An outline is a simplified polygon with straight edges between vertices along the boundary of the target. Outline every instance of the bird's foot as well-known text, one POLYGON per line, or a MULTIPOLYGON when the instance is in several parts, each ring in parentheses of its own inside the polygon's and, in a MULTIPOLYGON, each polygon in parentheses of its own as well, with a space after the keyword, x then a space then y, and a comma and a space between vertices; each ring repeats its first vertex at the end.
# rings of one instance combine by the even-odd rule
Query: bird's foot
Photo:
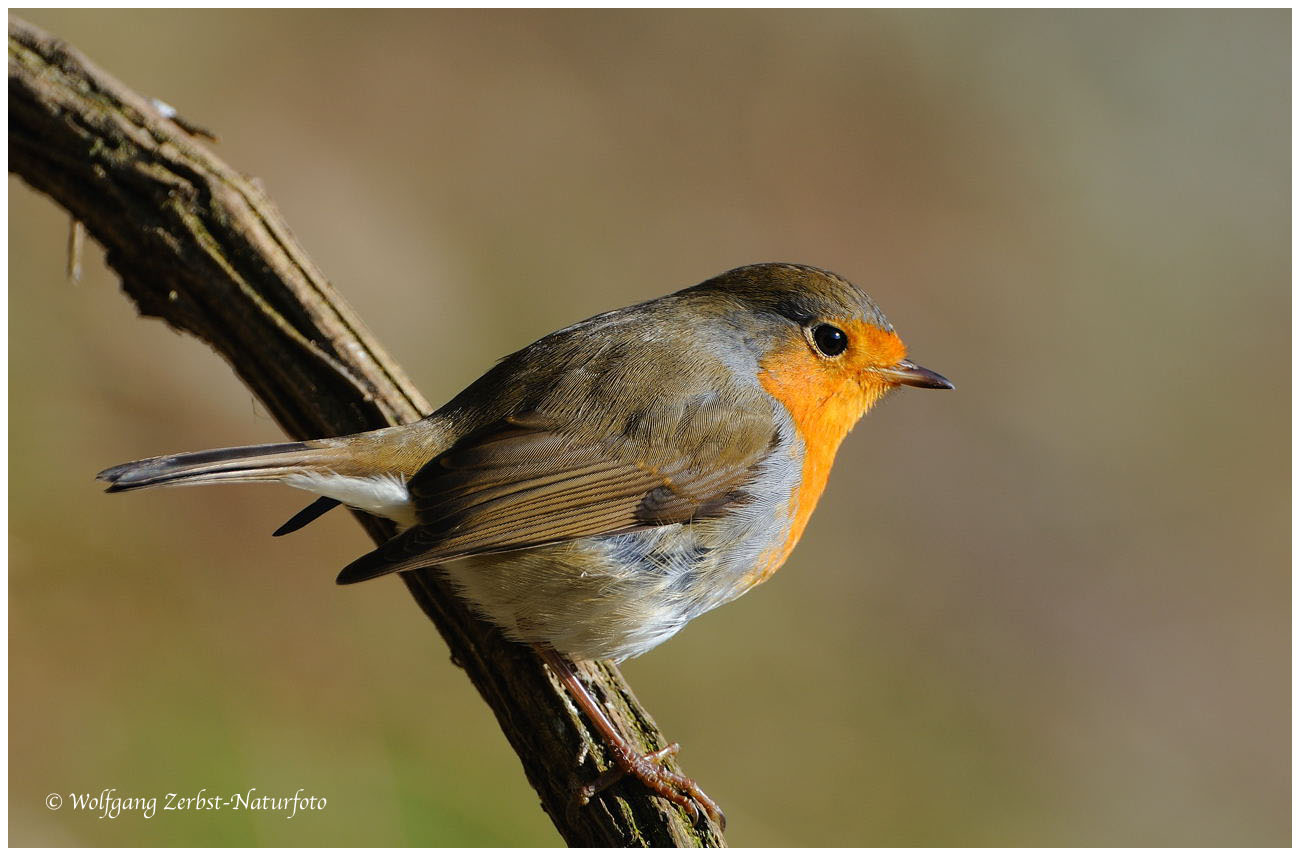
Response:
POLYGON ((693 822, 699 822, 702 810, 720 829, 725 829, 725 816, 718 804, 705 793, 693 779, 666 769, 663 764, 666 759, 677 754, 680 748, 678 743, 673 743, 655 752, 646 754, 623 751, 624 747, 612 747, 615 765, 593 782, 580 788, 576 796, 578 805, 586 805, 590 799, 626 776, 633 777, 654 793, 679 806, 689 814, 693 822))

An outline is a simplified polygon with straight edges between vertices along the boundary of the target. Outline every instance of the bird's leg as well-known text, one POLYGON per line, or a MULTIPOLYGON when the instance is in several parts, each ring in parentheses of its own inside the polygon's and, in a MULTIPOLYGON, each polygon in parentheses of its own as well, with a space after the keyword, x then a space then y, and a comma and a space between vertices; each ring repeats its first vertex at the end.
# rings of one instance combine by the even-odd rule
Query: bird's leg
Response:
POLYGON ((586 805, 591 798, 627 775, 634 777, 652 791, 687 811, 698 822, 700 807, 719 827, 725 827, 725 816, 717 804, 692 779, 664 768, 662 762, 677 753, 680 745, 673 743, 653 753, 642 754, 624 738, 578 677, 571 664, 554 650, 537 646, 538 653, 563 684, 603 738, 612 755, 614 766, 593 782, 580 788, 576 796, 578 805, 586 805))

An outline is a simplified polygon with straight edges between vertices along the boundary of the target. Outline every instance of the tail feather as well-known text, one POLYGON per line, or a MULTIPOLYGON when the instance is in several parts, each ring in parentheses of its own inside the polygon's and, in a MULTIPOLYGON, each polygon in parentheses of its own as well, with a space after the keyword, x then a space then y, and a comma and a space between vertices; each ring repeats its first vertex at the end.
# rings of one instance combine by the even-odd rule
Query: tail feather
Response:
POLYGON ((409 500, 404 470, 393 470, 392 456, 383 454, 382 441, 391 428, 382 431, 320 440, 247 446, 161 456, 122 464, 102 471, 96 478, 108 483, 107 492, 120 492, 150 487, 225 483, 278 482, 322 496, 274 533, 279 536, 299 529, 340 503, 397 521, 403 527, 415 524, 415 511, 409 500))
POLYGON ((122 464, 102 471, 95 478, 108 483, 107 492, 118 492, 153 486, 209 483, 218 481, 237 482, 280 481, 296 473, 329 468, 331 462, 340 457, 341 448, 305 442, 291 442, 230 448, 161 456, 122 464))

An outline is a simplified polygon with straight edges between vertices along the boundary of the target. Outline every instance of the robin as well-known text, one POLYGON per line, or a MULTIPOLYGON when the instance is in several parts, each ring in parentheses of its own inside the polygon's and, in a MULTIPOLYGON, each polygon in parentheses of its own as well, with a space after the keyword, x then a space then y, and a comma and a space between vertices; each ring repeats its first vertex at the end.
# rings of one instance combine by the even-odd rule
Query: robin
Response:
POLYGON ((112 492, 162 485, 280 482, 321 496, 275 533, 294 531, 339 503, 396 521, 401 534, 341 570, 339 584, 436 565, 475 609, 512 639, 534 646, 608 743, 616 764, 609 774, 578 792, 581 804, 620 775, 631 775, 698 818, 697 803, 719 823, 722 812, 693 781, 660 765, 676 745, 642 756, 618 731, 570 666, 577 660, 623 660, 653 649, 698 616, 743 594, 778 570, 797 544, 826 483, 836 450, 849 430, 878 400, 898 386, 953 389, 947 379, 906 359, 905 346, 869 295, 832 272, 796 264, 758 264, 736 269, 674 294, 596 316, 553 333, 508 356, 444 406, 419 422, 342 437, 169 455, 119 465, 98 474, 112 492))

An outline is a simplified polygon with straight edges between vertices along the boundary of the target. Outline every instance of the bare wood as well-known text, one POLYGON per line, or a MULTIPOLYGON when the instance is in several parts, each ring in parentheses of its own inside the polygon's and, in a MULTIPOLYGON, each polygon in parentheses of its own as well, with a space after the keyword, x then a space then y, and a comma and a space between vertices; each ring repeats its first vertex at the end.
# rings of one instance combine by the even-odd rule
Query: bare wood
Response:
MULTIPOLYGON (((107 260, 142 314, 156 317, 203 340, 224 357, 292 438, 336 435, 415 420, 432 409, 298 245, 274 206, 254 183, 222 162, 153 104, 94 66, 78 51, 25 22, 9 18, 9 169, 67 209, 106 250, 107 260)), ((617 785, 580 810, 570 805, 574 790, 599 772, 591 760, 575 767, 581 746, 603 761, 603 747, 531 649, 505 641, 493 627, 471 615, 435 572, 403 573, 409 591, 446 640, 452 654, 493 711, 558 831, 571 846, 725 846, 719 830, 711 824, 693 826, 684 813, 631 782, 617 785)), ((581 675, 625 735, 650 752, 666 742, 613 665, 583 665, 581 675)), ((377 543, 393 536, 388 522, 357 515, 377 543)))

